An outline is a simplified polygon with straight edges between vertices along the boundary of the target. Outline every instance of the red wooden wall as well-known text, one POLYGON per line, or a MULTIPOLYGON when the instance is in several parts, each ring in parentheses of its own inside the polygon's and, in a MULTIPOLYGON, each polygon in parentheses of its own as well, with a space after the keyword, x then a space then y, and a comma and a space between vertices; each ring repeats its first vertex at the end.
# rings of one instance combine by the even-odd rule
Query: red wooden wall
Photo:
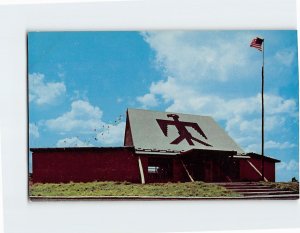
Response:
MULTIPOLYGON (((33 171, 32 180, 34 183, 39 182, 43 183, 78 182, 103 181, 126 181, 134 183, 141 183, 141 179, 138 162, 138 155, 135 155, 133 147, 117 147, 115 148, 71 148, 33 149, 32 160, 33 171)), ((148 157, 156 157, 152 155, 140 155, 146 183, 153 182, 183 182, 190 181, 182 164, 179 157, 164 157, 172 162, 172 176, 166 180, 152 180, 148 173, 148 157)), ((239 163, 240 171, 239 181, 261 181, 261 176, 248 164, 246 159, 240 159, 239 163)), ((270 181, 275 181, 275 162, 270 160, 265 160, 265 177, 270 181)), ((206 180, 210 182, 217 181, 227 181, 217 161, 214 161, 212 172, 214 176, 214 180, 206 180)), ((256 158, 250 158, 249 160, 261 173, 261 160, 256 158)), ((158 159, 162 156, 156 156, 158 159)))
POLYGON ((151 176, 148 175, 148 159, 149 157, 153 158, 157 157, 158 158, 162 158, 152 155, 145 155, 141 156, 141 159, 143 167, 145 179, 146 183, 161 182, 185 182, 190 181, 187 174, 186 173, 180 160, 178 157, 172 158, 167 158, 169 159, 171 164, 172 164, 172 177, 168 179, 156 180, 158 179, 152 179, 151 176))
POLYGON ((122 148, 118 149, 114 148, 103 148, 100 150, 61 150, 53 150, 38 152, 40 151, 34 151, 32 155, 33 161, 33 176, 32 178, 34 183, 39 182, 44 183, 49 182, 56 183, 73 181, 74 182, 103 181, 124 181, 140 183, 140 176, 137 157, 134 156, 133 150, 126 148, 122 148))
MULTIPOLYGON (((262 177, 254 170, 246 160, 247 159, 241 159, 240 162, 240 180, 243 181, 261 181, 262 177)), ((264 163, 264 175, 268 180, 269 181, 275 182, 275 162, 267 160, 265 160, 264 163)), ((247 160, 249 160, 260 172, 262 172, 261 161, 261 159, 251 158, 247 160)))

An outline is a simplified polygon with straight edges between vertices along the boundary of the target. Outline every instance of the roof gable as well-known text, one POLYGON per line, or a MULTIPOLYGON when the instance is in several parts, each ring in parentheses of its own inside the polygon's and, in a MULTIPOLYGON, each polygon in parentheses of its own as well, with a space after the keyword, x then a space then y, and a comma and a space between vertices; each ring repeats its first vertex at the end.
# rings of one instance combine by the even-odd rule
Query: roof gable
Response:
POLYGON ((137 149, 150 149, 171 150, 186 151, 192 149, 219 150, 232 151, 236 151, 239 153, 245 153, 233 140, 211 117, 176 113, 151 111, 147 110, 132 109, 128 109, 127 114, 129 130, 131 134, 133 146, 137 149))
POLYGON ((127 111, 126 118, 125 134, 124 137, 124 146, 133 146, 132 136, 131 129, 128 116, 128 112, 127 111))

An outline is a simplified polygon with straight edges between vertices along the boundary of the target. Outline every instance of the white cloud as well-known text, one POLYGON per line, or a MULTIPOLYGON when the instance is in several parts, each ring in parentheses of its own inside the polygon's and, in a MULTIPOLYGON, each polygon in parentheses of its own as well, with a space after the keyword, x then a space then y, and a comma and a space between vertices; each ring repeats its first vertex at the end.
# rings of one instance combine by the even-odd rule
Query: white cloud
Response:
POLYGON ((186 80, 205 80, 212 79, 225 81, 230 78, 229 74, 235 71, 237 67, 246 67, 249 63, 249 57, 242 51, 249 48, 249 44, 244 42, 250 39, 245 35, 239 34, 239 35, 230 39, 226 38, 223 39, 221 34, 218 31, 207 33, 205 38, 195 32, 185 33, 187 32, 171 31, 161 31, 159 32, 148 32, 142 33, 144 39, 156 52, 156 61, 158 66, 163 68, 167 75, 174 76, 186 80))
POLYGON ((87 92, 86 90, 80 90, 82 91, 76 90, 75 91, 74 89, 73 94, 70 99, 71 100, 73 101, 78 100, 83 100, 88 101, 87 92))
POLYGON ((69 137, 71 138, 66 138, 59 140, 56 144, 57 147, 92 147, 93 145, 94 144, 84 142, 79 139, 76 137, 69 137))
POLYGON ((280 149, 295 148, 296 146, 295 144, 288 142, 287 141, 282 143, 278 142, 277 142, 270 140, 271 141, 267 141, 265 144, 265 148, 267 149, 271 148, 269 149, 280 149))
POLYGON ((124 141, 125 125, 125 123, 124 122, 120 122, 120 123, 116 125, 108 124, 105 126, 106 130, 97 134, 97 140, 101 143, 105 145, 113 145, 117 144, 122 145, 124 141))
POLYGON ((287 181, 291 181, 294 176, 298 181, 299 177, 299 162, 293 159, 292 159, 285 162, 286 161, 279 162, 281 163, 276 164, 276 181, 282 181, 286 182, 287 181))
POLYGON ((91 105, 88 101, 78 100, 72 102, 70 111, 67 112, 56 118, 45 121, 44 124, 49 130, 55 131, 61 134, 71 134, 80 135, 84 137, 87 142, 83 142, 76 137, 72 136, 61 140, 56 144, 63 147, 67 145, 73 146, 77 144, 79 146, 93 146, 88 142, 93 141, 94 144, 107 145, 123 145, 125 126, 125 122, 122 122, 122 118, 117 119, 114 124, 110 124, 103 121, 102 118, 103 113, 99 107, 91 105))
MULTIPOLYGON (((236 79, 247 79, 254 78, 250 75, 255 73, 260 65, 260 59, 252 59, 248 41, 253 36, 243 33, 244 35, 237 33, 233 37, 223 39, 217 32, 210 32, 211 36, 202 38, 200 34, 188 32, 152 32, 143 34, 144 39, 156 53, 156 63, 159 68, 164 71, 167 78, 152 83, 148 92, 142 98, 152 100, 162 100, 167 106, 166 111, 187 113, 203 115, 209 115, 220 121, 224 122, 226 131, 248 151, 260 151, 261 127, 261 94, 255 94, 251 96, 241 97, 231 97, 235 95, 227 95, 226 89, 220 88, 226 82, 236 82, 236 79), (210 85, 214 85, 209 92, 205 92, 206 87, 210 85)), ((278 131, 285 123, 287 118, 292 117, 298 117, 297 102, 293 99, 287 99, 275 94, 265 93, 265 132, 272 133, 278 131)), ((289 58, 288 54, 281 53, 276 57, 281 58, 285 55, 289 58)), ((146 107, 152 107, 151 104, 145 104, 146 107)), ((283 148, 288 145, 280 145, 283 148)))
POLYGON ((265 96, 264 94, 265 102, 265 109, 266 113, 270 115, 273 114, 278 114, 285 113, 292 116, 297 116, 297 105, 295 100, 293 99, 285 99, 280 96, 267 94, 265 96))
POLYGON ((139 101, 142 105, 144 108, 149 107, 154 107, 158 105, 158 101, 155 96, 154 94, 148 93, 143 96, 137 97, 137 101, 139 101))
MULTIPOLYGON (((278 142, 271 140, 267 141, 264 144, 265 149, 281 149, 279 150, 294 148, 297 146, 293 143, 287 142, 278 142)), ((257 143, 250 144, 252 143, 250 143, 245 149, 246 152, 250 152, 261 153, 261 138, 258 138, 259 142, 257 143)), ((249 141, 247 142, 249 143, 249 141)))
MULTIPOLYGON (((166 81, 159 81, 151 84, 148 95, 160 97, 164 102, 169 104, 166 111, 187 113, 212 116, 217 120, 225 121, 225 130, 237 141, 241 138, 245 138, 245 136, 251 136, 254 138, 253 143, 245 141, 241 146, 246 148, 248 150, 257 151, 259 147, 255 145, 259 142, 261 131, 261 95, 252 96, 243 98, 226 99, 219 96, 215 92, 215 95, 206 95, 196 91, 193 85, 179 83, 176 78, 169 77, 166 81)), ((297 105, 295 100, 291 99, 285 99, 279 96, 272 94, 265 94, 265 132, 275 131, 284 125, 286 117, 293 117, 297 116, 297 105)))
POLYGON ((257 153, 260 154, 261 152, 261 144, 258 143, 250 144, 247 142, 248 145, 244 148, 244 149, 246 153, 251 152, 257 153))
POLYGON ((36 138, 39 138, 39 129, 37 125, 30 123, 29 126, 29 135, 31 135, 36 138))
POLYGON ((72 102, 70 111, 63 114, 55 119, 51 119, 46 121, 45 123, 48 128, 52 130, 57 131, 62 133, 74 131, 82 133, 91 133, 95 129, 101 127, 102 124, 101 119, 102 115, 102 111, 97 107, 92 106, 89 102, 80 100, 72 102))
MULTIPOLYGON (((218 119, 228 119, 240 115, 247 115, 260 113, 261 109, 261 97, 260 93, 255 96, 243 98, 227 99, 222 98, 217 95, 219 93, 213 93, 216 95, 206 95, 197 91, 193 84, 178 82, 178 79, 169 76, 166 81, 160 81, 151 84, 149 93, 143 96, 152 96, 148 99, 153 99, 157 96, 160 96, 165 102, 170 104, 166 111, 171 111, 186 112, 202 114, 213 114, 214 117, 218 119)), ((268 94, 264 94, 265 102, 265 115, 271 115, 285 113, 294 116, 297 112, 296 102, 292 99, 284 99, 279 96, 268 94)))
POLYGON ((287 115, 281 115, 275 114, 277 115, 269 115, 265 116, 264 125, 265 132, 266 131, 268 131, 277 130, 284 125, 285 121, 285 116, 289 116, 287 115))
POLYGON ((256 143, 252 144, 248 144, 244 149, 246 153, 251 152, 258 153, 256 154, 261 154, 261 144, 259 143, 256 143))
POLYGON ((63 82, 45 82, 44 78, 45 78, 44 74, 38 73, 32 73, 34 74, 29 74, 29 101, 38 104, 38 105, 49 104, 56 102, 57 100, 65 94, 66 90, 66 88, 63 82))
POLYGON ((63 72, 58 72, 58 76, 61 78, 64 78, 65 77, 65 73, 63 72))
POLYGON ((298 171, 299 167, 299 163, 296 161, 292 159, 293 160, 291 160, 288 162, 282 162, 277 165, 277 169, 281 170, 294 171, 298 171))
POLYGON ((287 66, 289 66, 293 63, 295 56, 295 52, 293 50, 289 49, 286 49, 278 51, 275 55, 275 57, 278 61, 287 66))
POLYGON ((260 119, 255 119, 249 120, 245 119, 241 116, 238 116, 238 115, 230 119, 227 119, 226 124, 226 131, 230 133, 233 137, 237 137, 237 138, 243 135, 257 135, 260 133, 261 129, 261 123, 260 119))

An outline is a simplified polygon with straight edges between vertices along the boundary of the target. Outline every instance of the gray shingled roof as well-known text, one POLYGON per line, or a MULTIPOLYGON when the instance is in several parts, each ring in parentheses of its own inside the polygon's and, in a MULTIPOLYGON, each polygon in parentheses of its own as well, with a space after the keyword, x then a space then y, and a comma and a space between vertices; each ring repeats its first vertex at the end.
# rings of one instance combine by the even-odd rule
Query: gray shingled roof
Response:
POLYGON ((165 150, 187 151, 193 149, 217 150, 226 151, 235 151, 238 153, 245 153, 222 128, 216 123, 212 117, 177 113, 162 112, 145 110, 132 109, 128 109, 128 114, 132 136, 133 141, 133 145, 136 149, 165 150), (199 140, 204 143, 200 143, 192 139, 193 146, 185 139, 177 141, 177 144, 171 144, 174 140, 180 136, 177 128, 173 125, 166 126, 166 124, 174 121, 174 117, 170 116, 168 118, 167 114, 175 114, 179 116, 178 120, 181 122, 187 122, 192 123, 186 128, 191 135, 191 136, 199 140), (160 121, 162 125, 158 125, 160 121), (199 131, 198 125, 200 129, 199 131))

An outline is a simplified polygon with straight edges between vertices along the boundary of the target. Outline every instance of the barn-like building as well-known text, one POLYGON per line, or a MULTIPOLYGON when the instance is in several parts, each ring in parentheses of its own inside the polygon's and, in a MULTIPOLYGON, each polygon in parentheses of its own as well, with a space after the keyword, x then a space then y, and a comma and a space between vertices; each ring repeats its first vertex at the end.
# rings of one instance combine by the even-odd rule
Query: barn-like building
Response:
MULTIPOLYGON (((245 153, 233 139, 209 116, 203 116, 132 109, 127 109, 125 134, 123 147, 78 147, 56 148, 31 148, 32 156, 32 181, 46 183, 102 181, 124 181, 136 183, 165 182, 183 182, 194 181, 217 182, 258 181, 262 179, 262 156, 254 153, 245 153)), ((275 181, 275 163, 281 161, 264 155, 264 180, 269 181, 275 181)))

